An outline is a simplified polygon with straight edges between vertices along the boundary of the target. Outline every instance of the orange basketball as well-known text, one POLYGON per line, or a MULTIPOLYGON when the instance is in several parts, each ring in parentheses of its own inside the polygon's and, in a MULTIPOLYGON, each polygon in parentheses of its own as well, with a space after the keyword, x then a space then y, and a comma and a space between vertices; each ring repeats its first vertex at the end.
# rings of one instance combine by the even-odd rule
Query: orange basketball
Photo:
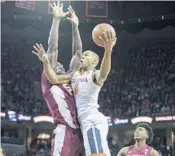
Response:
POLYGON ((103 43, 99 38, 99 36, 102 36, 102 33, 108 30, 111 30, 112 35, 112 39, 115 39, 116 37, 116 33, 114 28, 109 24, 105 23, 101 23, 101 24, 96 25, 92 32, 92 38, 96 45, 101 46, 99 47, 104 47, 103 43))

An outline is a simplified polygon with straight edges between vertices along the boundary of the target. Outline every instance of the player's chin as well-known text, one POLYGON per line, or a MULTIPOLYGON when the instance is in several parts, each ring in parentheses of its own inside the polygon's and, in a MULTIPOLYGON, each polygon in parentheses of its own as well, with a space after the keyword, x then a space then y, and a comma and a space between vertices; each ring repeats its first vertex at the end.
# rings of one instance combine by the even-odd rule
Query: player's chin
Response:
POLYGON ((83 63, 80 63, 80 68, 84 68, 84 67, 83 63))
POLYGON ((140 138, 137 134, 136 136, 134 136, 135 141, 136 140, 140 138))

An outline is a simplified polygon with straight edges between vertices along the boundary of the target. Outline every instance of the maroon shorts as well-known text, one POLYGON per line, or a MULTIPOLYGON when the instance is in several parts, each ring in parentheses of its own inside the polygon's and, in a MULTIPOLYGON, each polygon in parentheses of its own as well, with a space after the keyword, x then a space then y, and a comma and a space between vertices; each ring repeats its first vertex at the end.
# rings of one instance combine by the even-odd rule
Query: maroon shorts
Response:
POLYGON ((64 125, 58 125, 54 132, 52 140, 51 151, 51 156, 84 156, 85 154, 84 146, 83 143, 83 138, 80 130, 75 130, 68 127, 64 125))

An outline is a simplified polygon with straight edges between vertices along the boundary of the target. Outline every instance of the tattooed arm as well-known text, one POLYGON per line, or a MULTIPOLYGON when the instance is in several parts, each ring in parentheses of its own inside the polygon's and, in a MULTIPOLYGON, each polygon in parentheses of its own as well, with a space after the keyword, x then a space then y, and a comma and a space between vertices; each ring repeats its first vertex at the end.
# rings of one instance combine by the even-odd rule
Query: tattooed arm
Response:
POLYGON ((54 68, 55 65, 57 61, 58 53, 58 40, 59 36, 58 38, 59 34, 58 36, 59 31, 60 19, 58 19, 54 17, 53 16, 53 21, 52 26, 51 28, 49 37, 48 42, 48 49, 47 54, 52 68, 54 68))
POLYGON ((70 5, 68 9, 71 15, 71 17, 70 18, 66 18, 72 23, 72 57, 69 68, 70 68, 71 71, 73 71, 77 70, 79 66, 79 62, 82 54, 82 42, 79 31, 78 27, 79 23, 79 20, 71 6, 70 5))
POLYGON ((50 4, 51 9, 52 7, 53 13, 53 17, 54 15, 53 20, 52 26, 51 28, 49 37, 48 42, 48 49, 47 54, 52 68, 54 67, 57 61, 58 53, 58 47, 59 31, 60 19, 64 17, 70 13, 68 12, 64 13, 63 10, 63 4, 60 4, 59 0, 57 4, 54 1, 53 5, 50 4))
POLYGON ((81 57, 82 51, 82 41, 80 36, 79 29, 77 25, 72 25, 72 56, 77 55, 80 57, 81 57))

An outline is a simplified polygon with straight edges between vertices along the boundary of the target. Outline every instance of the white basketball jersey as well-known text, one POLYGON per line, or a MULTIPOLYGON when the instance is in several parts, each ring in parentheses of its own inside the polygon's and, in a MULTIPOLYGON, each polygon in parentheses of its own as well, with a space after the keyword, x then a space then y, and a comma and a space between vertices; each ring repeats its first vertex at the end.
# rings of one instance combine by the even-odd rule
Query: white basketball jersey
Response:
POLYGON ((98 97, 101 87, 102 86, 99 86, 94 83, 92 78, 93 70, 87 72, 82 75, 78 72, 75 73, 72 78, 72 86, 74 93, 77 109, 79 115, 84 112, 87 111, 89 111, 95 108, 95 109, 99 108, 98 101, 98 97))

